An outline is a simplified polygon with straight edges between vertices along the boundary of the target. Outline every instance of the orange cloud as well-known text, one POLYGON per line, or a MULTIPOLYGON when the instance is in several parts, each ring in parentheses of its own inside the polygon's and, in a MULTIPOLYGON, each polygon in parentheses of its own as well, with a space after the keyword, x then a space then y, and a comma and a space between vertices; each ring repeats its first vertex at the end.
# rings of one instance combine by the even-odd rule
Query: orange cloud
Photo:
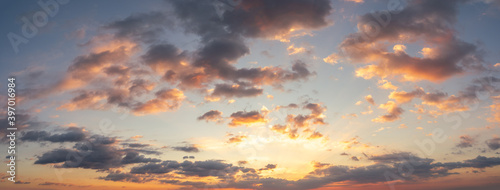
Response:
POLYGON ((381 109, 386 109, 388 114, 380 116, 372 120, 374 122, 384 123, 385 122, 391 122, 400 119, 400 115, 403 113, 403 109, 399 107, 396 103, 392 101, 388 101, 386 104, 382 104, 378 107, 381 109))
POLYGON ((180 107, 181 103, 185 98, 184 93, 181 91, 177 89, 163 89, 165 90, 161 90, 156 93, 156 99, 153 99, 139 105, 133 109, 134 114, 137 115, 142 115, 154 113, 164 112, 177 109, 180 107))
POLYGON ((239 135, 229 138, 227 142, 230 143, 240 143, 245 139, 248 137, 244 135, 239 135))
POLYGON ((367 95, 366 97, 365 95, 365 100, 370 103, 370 104, 375 105, 374 99, 373 99, 372 95, 367 95))
POLYGON ((253 111, 247 112, 243 111, 239 111, 230 115, 231 122, 228 125, 232 127, 243 126, 249 126, 255 124, 262 124, 267 123, 267 121, 265 117, 265 114, 262 114, 257 111, 253 111))

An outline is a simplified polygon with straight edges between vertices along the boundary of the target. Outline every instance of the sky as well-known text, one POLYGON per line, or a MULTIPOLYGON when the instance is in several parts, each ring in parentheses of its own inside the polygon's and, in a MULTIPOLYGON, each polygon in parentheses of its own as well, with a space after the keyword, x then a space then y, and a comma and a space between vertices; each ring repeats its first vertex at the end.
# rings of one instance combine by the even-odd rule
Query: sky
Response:
POLYGON ((257 0, 217 0, 79 1, 57 0, 21 1, 3 0, 1 4, 0 72, 1 80, 0 140, 3 172, 9 170, 7 102, 9 77, 16 78, 16 172, 15 183, 8 180, 11 175, 6 172, 0 173, 0 188, 5 189, 235 189, 282 190, 432 189, 449 190, 472 189, 483 190, 498 189, 500 177, 500 1, 496 0, 257 0))

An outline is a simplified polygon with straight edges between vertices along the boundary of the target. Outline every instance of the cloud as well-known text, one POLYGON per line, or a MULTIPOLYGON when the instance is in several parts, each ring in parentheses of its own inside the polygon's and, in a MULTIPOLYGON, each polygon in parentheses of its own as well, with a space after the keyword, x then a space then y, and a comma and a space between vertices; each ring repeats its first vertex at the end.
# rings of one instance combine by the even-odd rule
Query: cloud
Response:
POLYGON ((180 50, 172 44, 162 43, 163 44, 158 44, 150 46, 145 54, 141 56, 141 57, 145 64, 152 68, 155 71, 159 73, 166 73, 167 71, 171 71, 175 73, 175 71, 182 70, 187 68, 184 62, 187 58, 186 52, 180 50))
POLYGON ((13 184, 29 184, 32 182, 20 181, 22 180, 18 180, 13 184))
POLYGON ((500 138, 497 137, 495 138, 490 139, 485 142, 490 149, 495 150, 499 149, 500 147, 500 138))
POLYGON ((87 133, 84 128, 72 127, 71 127, 60 130, 63 132, 59 134, 52 134, 48 132, 44 131, 31 131, 23 132, 23 134, 21 138, 20 139, 24 141, 39 141, 60 142, 76 142, 84 140, 88 135, 88 131, 87 133))
POLYGON ((43 182, 45 183, 41 183, 37 185, 46 186, 57 186, 72 187, 91 187, 91 185, 78 185, 66 183, 62 183, 50 182, 43 182))
POLYGON ((176 146, 172 147, 173 150, 186 152, 189 153, 195 153, 200 152, 199 147, 198 149, 197 145, 192 144, 188 144, 184 146, 176 146))
POLYGON ((239 143, 243 141, 243 139, 245 139, 248 137, 245 135, 235 135, 237 136, 230 137, 227 142, 230 143, 239 143))
MULTIPOLYGON (((480 100, 481 96, 485 94, 494 94, 500 91, 498 85, 500 79, 495 77, 479 77, 481 78, 474 79, 471 84, 470 84, 460 91, 455 95, 448 95, 447 93, 439 91, 431 92, 426 92, 423 88, 419 87, 414 90, 409 92, 403 91, 395 91, 390 93, 389 98, 394 99, 398 104, 402 104, 410 102, 415 98, 419 98, 422 100, 422 104, 425 105, 432 106, 438 109, 435 114, 438 114, 442 112, 450 112, 465 111, 469 109, 469 105, 473 104, 480 100)), ((423 113, 424 112, 423 108, 419 108, 419 112, 423 113)))
POLYGON ((378 87, 382 89, 398 90, 397 89, 398 87, 393 85, 390 81, 384 80, 379 80, 378 83, 378 87))
POLYGON ((171 20, 165 15, 161 12, 152 12, 146 13, 134 14, 121 20, 117 20, 110 23, 106 24, 103 28, 114 31, 115 38, 122 38, 139 40, 147 43, 152 42, 156 39, 158 39, 166 27, 173 24, 171 20))
POLYGON ((333 65, 338 63, 339 62, 340 56, 337 54, 336 53, 332 53, 332 54, 324 58, 323 59, 324 63, 325 62, 333 65))
POLYGON ((476 140, 468 135, 463 135, 458 138, 460 138, 460 142, 456 145, 456 147, 461 148, 465 148, 472 147, 476 140))
POLYGON ((213 97, 223 97, 227 98, 238 97, 238 98, 245 97, 253 97, 261 95, 263 92, 263 90, 258 88, 253 87, 243 84, 235 84, 231 85, 227 84, 216 84, 214 90, 210 96, 213 97))
POLYGON ((139 183, 143 183, 151 180, 146 179, 129 173, 111 172, 113 173, 109 173, 107 176, 103 177, 99 177, 99 179, 100 179, 108 181, 123 181, 139 183))
POLYGON ((308 139, 316 139, 324 137, 324 135, 314 129, 314 127, 327 124, 324 120, 325 117, 324 112, 326 111, 326 107, 318 103, 312 103, 305 102, 301 106, 293 103, 286 106, 277 106, 275 110, 286 109, 295 109, 300 108, 311 112, 308 114, 287 114, 285 120, 286 123, 282 124, 274 124, 271 128, 271 130, 277 133, 282 134, 287 136, 291 139, 296 139, 302 136, 308 139))
POLYGON ((234 10, 223 13, 223 23, 227 25, 232 32, 241 34, 248 37, 273 37, 279 34, 289 33, 291 29, 315 29, 323 27, 327 25, 326 16, 330 14, 331 9, 330 2, 325 0, 307 1, 294 0, 290 1, 281 0, 274 2, 270 2, 262 0, 255 1, 245 0, 234 10))
POLYGON ((358 25, 359 32, 350 35, 339 45, 345 57, 349 58, 356 63, 373 63, 356 70, 356 76, 368 79, 375 77, 385 78, 392 77, 411 81, 426 80, 437 82, 445 80, 453 76, 465 74, 468 70, 483 70, 481 52, 477 46, 460 40, 452 26, 456 23, 457 6, 461 1, 450 1, 440 2, 429 0, 419 1, 413 0, 396 15, 391 15, 390 11, 380 11, 363 15, 358 20, 358 25), (401 44, 396 44, 391 52, 387 46, 391 43, 412 43, 418 40, 422 40, 425 46, 422 51, 423 57, 414 57, 405 52, 405 46, 401 44))
POLYGON ((184 175, 188 177, 196 176, 199 177, 206 177, 211 176, 221 178, 230 179, 234 178, 234 175, 241 171, 243 173, 254 173, 257 171, 254 169, 234 166, 221 160, 214 160, 198 161, 192 162, 187 160, 180 163, 176 161, 164 161, 158 164, 154 163, 150 163, 145 165, 134 167, 130 170, 130 174, 159 174, 176 173, 184 175))
MULTIPOLYGON (((257 189, 293 189, 297 190, 302 189, 313 189, 337 182, 349 182, 360 184, 387 182, 398 180, 398 178, 387 178, 387 173, 399 176, 400 168, 410 166, 414 169, 402 178, 413 181, 420 180, 427 180, 457 174, 451 170, 462 168, 472 168, 483 169, 500 165, 500 158, 479 156, 475 158, 466 160, 459 162, 436 162, 432 159, 419 157, 409 152, 395 152, 373 156, 367 156, 368 160, 375 162, 365 166, 351 167, 353 166, 334 165, 316 162, 312 162, 315 169, 302 178, 297 180, 289 180, 277 178, 261 176, 259 171, 270 170, 277 168, 277 164, 269 164, 259 170, 238 166, 234 166, 221 160, 192 161, 187 161, 179 162, 170 160, 157 163, 148 163, 137 166, 131 168, 129 173, 123 172, 111 172, 106 176, 99 179, 114 181, 126 181, 139 183, 152 182, 157 181, 163 183, 175 184, 190 187, 200 187, 199 181, 189 181, 190 177, 202 178, 207 177, 215 177, 220 180, 211 185, 203 184, 203 187, 210 187, 241 188, 246 189, 250 188, 257 189), (184 176, 182 181, 174 176, 179 174, 184 176)), ((359 157, 351 157, 355 160, 359 157)))
POLYGON ((364 0, 344 0, 346 1, 356 3, 364 3, 364 0))
POLYGON ((365 100, 369 103, 373 105, 376 105, 374 100, 372 96, 373 95, 367 95, 366 97, 365 95, 365 100))
POLYGON ((178 109, 180 107, 181 103, 185 98, 184 94, 183 92, 179 90, 174 88, 175 89, 164 89, 160 90, 155 93, 156 97, 155 99, 152 99, 144 103, 141 103, 135 106, 133 110, 134 114, 139 115, 149 114, 154 113, 169 111, 178 109))
POLYGON ((293 44, 288 47, 287 48, 288 54, 291 55, 307 52, 309 50, 305 50, 307 49, 303 47, 295 47, 295 45, 293 44))
POLYGON ((267 122, 266 118, 265 117, 265 113, 260 113, 257 111, 252 111, 248 112, 244 111, 237 111, 239 112, 232 113, 229 117, 231 121, 228 125, 232 127, 243 126, 248 126, 254 124, 262 124, 267 122))
POLYGON ((410 92, 402 91, 393 91, 389 96, 390 99, 393 99, 400 104, 410 102, 412 99, 416 97, 420 97, 425 94, 425 91, 422 89, 424 88, 418 88, 415 90, 410 92))
POLYGON ((72 91, 76 94, 73 98, 59 106, 59 109, 71 111, 83 109, 105 110, 115 106, 129 109, 136 115, 153 114, 177 109, 184 95, 171 99, 155 98, 144 102, 139 96, 149 95, 156 90, 156 85, 163 86, 145 78, 156 78, 160 76, 163 82, 169 83, 172 88, 180 91, 193 90, 204 92, 213 87, 213 93, 208 95, 208 99, 213 100, 220 98, 245 97, 253 97, 263 94, 262 85, 268 85, 278 88, 283 88, 283 83, 307 79, 316 74, 309 69, 307 64, 300 60, 294 60, 288 68, 273 66, 249 68, 237 68, 234 64, 242 57, 250 53, 246 38, 274 39, 278 36, 282 39, 304 35, 296 31, 318 29, 328 25, 326 19, 332 9, 328 0, 304 1, 294 0, 292 1, 280 1, 271 3, 266 1, 243 1, 233 9, 225 9, 222 13, 214 7, 213 2, 183 1, 169 1, 173 15, 157 11, 133 14, 125 18, 115 20, 101 26, 103 32, 91 37, 89 41, 81 46, 88 49, 88 53, 80 55, 75 58, 62 78, 53 84, 37 89, 27 89, 34 98, 41 98, 51 94, 72 91), (174 23, 188 33, 197 35, 200 39, 196 49, 192 51, 182 50, 174 45, 164 42, 161 38, 174 23), (155 72, 150 73, 149 68, 155 72), (280 14, 276 15, 277 10, 280 14))
POLYGON ((329 166, 331 164, 318 162, 313 161, 312 163, 314 168, 321 168, 329 166))
POLYGON ((378 122, 382 123, 387 122, 391 122, 400 119, 400 115, 405 111, 394 102, 393 101, 389 101, 385 104, 380 104, 379 108, 382 109, 386 109, 388 114, 380 116, 372 120, 374 122, 378 122))
POLYGON ((104 92, 98 91, 81 91, 79 95, 70 100, 70 102, 64 104, 58 107, 57 110, 61 110, 64 109, 68 111, 73 111, 81 109, 94 109, 98 110, 104 108, 105 104, 100 101, 106 99, 108 95, 104 92))
POLYGON ((277 168, 277 164, 268 164, 263 168, 259 169, 259 171, 268 170, 272 170, 277 168))
POLYGON ((497 101, 500 100, 500 98, 497 97, 497 99, 499 100, 495 100, 496 102, 489 106, 491 111, 491 115, 493 115, 487 119, 489 120, 487 121, 494 122, 500 123, 500 101, 497 101))
POLYGON ((223 113, 217 110, 211 110, 205 113, 201 116, 198 117, 197 120, 204 120, 208 122, 209 121, 219 122, 220 121, 223 119, 222 115, 223 113))
POLYGON ((151 146, 150 144, 134 143, 123 143, 121 144, 129 147, 132 148, 142 148, 151 146))
POLYGON ((33 163, 42 165, 49 164, 58 164, 54 167, 63 168, 83 168, 103 170, 107 170, 113 168, 118 168, 128 164, 155 162, 161 161, 158 159, 152 158, 148 158, 138 153, 152 153, 156 154, 158 152, 139 149, 123 149, 116 146, 117 140, 114 138, 97 135, 89 136, 84 141, 76 143, 73 149, 59 148, 44 153, 33 163))
POLYGON ((183 159, 195 159, 195 156, 183 156, 183 159))

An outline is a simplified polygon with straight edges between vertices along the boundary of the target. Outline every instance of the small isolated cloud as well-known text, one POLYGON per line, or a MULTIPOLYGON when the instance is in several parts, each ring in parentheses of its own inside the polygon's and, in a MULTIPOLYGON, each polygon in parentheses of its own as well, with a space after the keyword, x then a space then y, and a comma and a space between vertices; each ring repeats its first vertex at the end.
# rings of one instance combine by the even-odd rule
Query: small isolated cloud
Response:
POLYGON ((496 150, 500 148, 500 138, 496 137, 491 139, 490 139, 485 142, 490 149, 492 150, 496 150))
POLYGON ((221 121, 223 119, 222 116, 223 113, 217 110, 211 110, 196 118, 199 120, 204 120, 208 122, 208 121, 217 122, 221 121))
POLYGON ((460 138, 460 142, 456 145, 456 147, 461 148, 465 148, 472 147, 476 140, 472 137, 468 135, 463 135, 458 138, 460 138))
POLYGON ((359 161, 359 158, 355 156, 352 156, 350 159, 354 161, 359 161))
POLYGON ((385 115, 380 116, 372 120, 373 122, 377 122, 381 123, 390 122, 397 120, 401 118, 400 115, 405 111, 394 102, 393 101, 389 101, 385 104, 381 104, 378 108, 387 110, 387 114, 385 115))
POLYGON ((289 55, 292 55, 306 52, 307 51, 306 48, 302 47, 297 47, 293 44, 291 45, 287 48, 287 50, 289 55))
POLYGON ((238 136, 233 136, 228 139, 227 143, 240 143, 245 139, 248 137, 245 135, 236 135, 238 136))
POLYGON ((375 102, 372 96, 373 95, 367 95, 366 97, 365 95, 365 100, 369 103, 373 105, 375 105, 375 102))
POLYGON ((328 63, 333 65, 338 63, 340 59, 340 56, 338 54, 334 53, 331 54, 323 59, 324 62, 328 63))
POLYGON ((277 168, 277 164, 268 164, 263 168, 259 169, 259 171, 268 170, 272 170, 276 168, 277 168))
POLYGON ((193 144, 186 144, 188 145, 180 146, 176 146, 170 147, 174 150, 177 151, 181 151, 189 153, 195 153, 200 152, 199 147, 198 149, 197 145, 193 144))

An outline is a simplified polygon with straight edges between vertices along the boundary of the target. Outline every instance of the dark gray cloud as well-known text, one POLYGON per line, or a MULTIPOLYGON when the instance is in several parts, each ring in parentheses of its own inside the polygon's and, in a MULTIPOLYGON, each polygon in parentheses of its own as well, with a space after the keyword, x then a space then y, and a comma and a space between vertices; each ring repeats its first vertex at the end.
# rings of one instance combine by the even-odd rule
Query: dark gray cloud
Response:
POLYGON ((76 142, 84 140, 88 134, 89 133, 84 130, 84 128, 72 127, 68 127, 70 128, 65 128, 61 130, 60 129, 61 133, 57 134, 52 134, 46 131, 31 131, 23 132, 23 134, 21 138, 20 139, 24 141, 39 141, 60 142, 76 142))
POLYGON ((492 150, 496 150, 500 148, 500 138, 497 137, 495 138, 490 139, 485 142, 490 149, 492 150))
POLYGON ((196 145, 192 144, 186 144, 188 145, 180 146, 176 146, 172 147, 173 150, 186 152, 189 153, 195 153, 200 152, 199 148, 196 145))
POLYGON ((203 177, 212 176, 224 179, 233 178, 236 173, 240 172, 253 174, 256 173, 256 169, 235 166, 220 160, 208 160, 204 161, 197 161, 193 162, 189 161, 184 161, 180 163, 176 161, 164 161, 158 164, 154 163, 151 163, 140 166, 134 167, 130 170, 130 174, 165 174, 173 172, 187 176, 192 176, 203 177))
POLYGON ((152 180, 146 178, 140 177, 129 173, 125 173, 113 172, 111 173, 104 177, 99 177, 99 179, 100 179, 108 181, 125 181, 129 182, 142 183, 147 182, 152 180))
POLYGON ((195 156, 183 156, 183 159, 195 159, 195 156))
POLYGON ((139 153, 137 152, 129 151, 131 152, 127 152, 125 156, 122 159, 121 163, 123 164, 140 163, 160 162, 162 161, 160 159, 152 158, 147 158, 143 155, 139 155, 139 153))
POLYGON ((197 120, 213 121, 217 121, 216 122, 221 120, 222 118, 223 120, 222 116, 222 112, 221 112, 217 110, 211 110, 205 113, 201 116, 198 117, 197 120))
POLYGON ((122 149, 118 147, 116 138, 97 135, 93 135, 81 142, 76 143, 73 149, 58 148, 48 152, 46 152, 37 158, 34 164, 59 164, 54 167, 67 168, 85 168, 103 170, 122 167, 127 164, 156 162, 160 162, 160 159, 148 158, 138 154, 141 152, 134 149, 122 149))
POLYGON ((168 26, 172 26, 173 22, 168 16, 161 12, 152 12, 146 13, 134 14, 121 20, 114 21, 104 26, 103 28, 113 30, 115 31, 115 37, 119 38, 132 39, 139 40, 148 43, 152 42, 159 38, 160 36, 168 26))
POLYGON ((268 164, 263 168, 259 169, 259 171, 268 170, 272 170, 277 168, 277 164, 268 164))
POLYGON ((145 54, 141 56, 145 64, 149 66, 154 70, 160 72, 172 71, 173 72, 180 69, 184 67, 181 62, 186 58, 185 52, 183 52, 173 45, 171 44, 164 43, 162 44, 151 45, 145 54))
POLYGON ((238 98, 245 97, 253 97, 261 95, 263 93, 263 89, 253 87, 249 87, 246 85, 239 85, 233 84, 235 85, 227 84, 216 84, 213 93, 209 96, 216 97, 223 97, 227 98, 238 97, 238 98))
POLYGON ((151 146, 150 144, 134 143, 123 143, 121 144, 132 148, 142 148, 151 146))
MULTIPOLYGON (((35 117, 34 117, 27 112, 23 110, 19 110, 16 114, 16 121, 15 123, 17 127, 20 131, 41 130, 46 128, 50 126, 51 124, 52 123, 41 121, 40 121, 35 117)), ((1 118, 0 119, 0 142, 4 142, 8 140, 9 139, 5 136, 10 132, 6 129, 10 127, 7 117, 3 117, 1 118)), ((6 116, 6 114, 3 115, 6 116)))

